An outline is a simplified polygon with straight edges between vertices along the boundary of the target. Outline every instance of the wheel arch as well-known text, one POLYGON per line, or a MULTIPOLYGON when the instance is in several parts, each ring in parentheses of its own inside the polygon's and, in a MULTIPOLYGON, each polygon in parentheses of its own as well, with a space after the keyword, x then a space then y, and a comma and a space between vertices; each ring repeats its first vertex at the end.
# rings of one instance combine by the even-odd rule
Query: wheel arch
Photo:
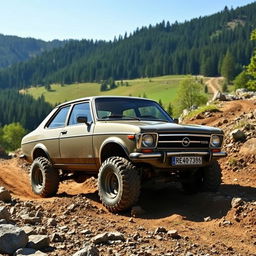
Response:
POLYGON ((125 143, 122 139, 114 137, 110 138, 109 138, 103 142, 100 148, 99 155, 99 161, 100 165, 108 158, 114 156, 118 156, 123 157, 127 159, 129 159, 129 153, 128 149, 125 144, 125 143))
POLYGON ((46 146, 40 143, 41 144, 38 144, 33 148, 31 158, 32 156, 32 160, 36 159, 38 157, 44 157, 48 159, 50 161, 51 161, 50 156, 46 147, 46 146))

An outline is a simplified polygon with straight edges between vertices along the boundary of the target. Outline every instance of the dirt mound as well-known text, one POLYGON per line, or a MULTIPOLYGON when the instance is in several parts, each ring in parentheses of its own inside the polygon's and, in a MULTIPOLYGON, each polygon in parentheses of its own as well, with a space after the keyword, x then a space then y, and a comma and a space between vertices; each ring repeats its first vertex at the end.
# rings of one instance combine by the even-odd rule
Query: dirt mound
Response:
POLYGON ((20 197, 24 199, 30 199, 37 198, 32 192, 29 184, 29 180, 28 173, 24 171, 24 170, 19 162, 15 157, 14 159, 6 160, 0 159, 0 186, 4 187, 13 193, 14 196, 16 196, 20 197))

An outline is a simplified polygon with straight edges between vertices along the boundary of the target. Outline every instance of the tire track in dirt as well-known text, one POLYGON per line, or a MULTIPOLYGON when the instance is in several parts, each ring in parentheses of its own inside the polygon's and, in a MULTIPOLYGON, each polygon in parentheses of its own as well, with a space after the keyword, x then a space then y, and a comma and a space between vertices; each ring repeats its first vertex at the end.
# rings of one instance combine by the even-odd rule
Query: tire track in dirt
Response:
POLYGON ((223 79, 222 77, 213 77, 211 78, 205 82, 207 86, 210 93, 215 94, 217 92, 222 90, 220 85, 220 81, 224 80, 223 79))

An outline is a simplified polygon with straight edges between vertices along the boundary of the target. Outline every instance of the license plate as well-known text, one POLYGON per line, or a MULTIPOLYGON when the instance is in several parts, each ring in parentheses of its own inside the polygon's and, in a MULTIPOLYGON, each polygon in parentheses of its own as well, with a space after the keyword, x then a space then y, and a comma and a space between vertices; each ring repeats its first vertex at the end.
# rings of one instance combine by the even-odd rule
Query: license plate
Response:
POLYGON ((172 157, 172 165, 202 165, 202 157, 194 156, 184 156, 180 157, 172 157))

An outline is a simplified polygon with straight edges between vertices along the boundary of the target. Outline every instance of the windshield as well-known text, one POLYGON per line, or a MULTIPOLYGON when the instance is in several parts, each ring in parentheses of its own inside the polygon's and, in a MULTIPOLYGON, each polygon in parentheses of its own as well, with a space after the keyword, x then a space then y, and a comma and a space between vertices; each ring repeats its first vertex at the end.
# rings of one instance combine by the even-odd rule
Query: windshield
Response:
POLYGON ((160 107, 160 105, 153 101, 149 100, 138 99, 130 98, 99 98, 95 100, 97 116, 99 120, 148 120, 168 122, 173 122, 172 118, 160 107))

